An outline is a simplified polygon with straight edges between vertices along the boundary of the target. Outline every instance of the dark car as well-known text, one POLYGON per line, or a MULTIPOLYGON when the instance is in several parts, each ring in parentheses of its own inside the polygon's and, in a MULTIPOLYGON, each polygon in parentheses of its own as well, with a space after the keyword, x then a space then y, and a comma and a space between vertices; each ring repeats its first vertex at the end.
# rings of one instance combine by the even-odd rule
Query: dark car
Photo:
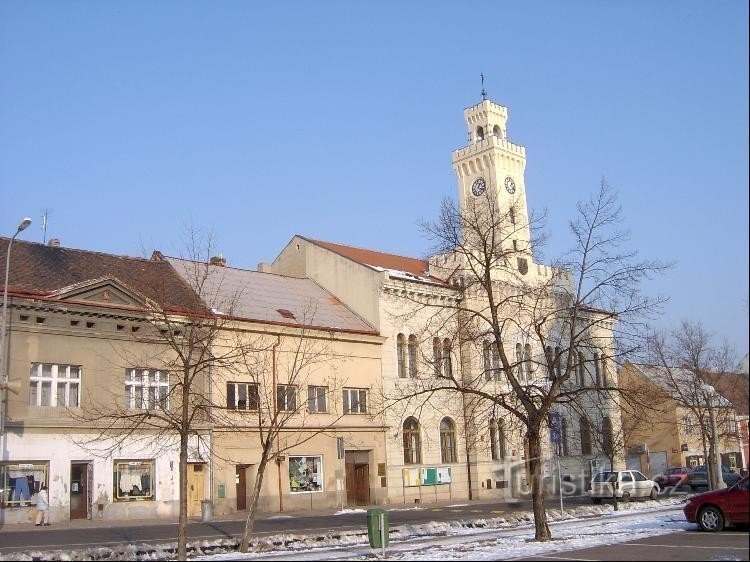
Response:
MULTIPOLYGON (((708 486, 707 465, 704 464, 696 467, 688 473, 687 484, 694 490, 701 487, 707 488, 708 486)), ((722 466, 722 479, 727 486, 731 486, 740 480, 741 476, 739 474, 732 472, 730 468, 726 466, 722 466)))
POLYGON ((662 489, 669 487, 675 487, 684 484, 690 471, 690 469, 686 467, 674 467, 668 469, 666 473, 658 475, 654 480, 662 489))
POLYGON ((748 524, 750 520, 750 479, 746 476, 729 488, 704 493, 693 496, 688 502, 683 511, 688 522, 697 523, 703 530, 712 532, 721 530, 728 524, 748 524))

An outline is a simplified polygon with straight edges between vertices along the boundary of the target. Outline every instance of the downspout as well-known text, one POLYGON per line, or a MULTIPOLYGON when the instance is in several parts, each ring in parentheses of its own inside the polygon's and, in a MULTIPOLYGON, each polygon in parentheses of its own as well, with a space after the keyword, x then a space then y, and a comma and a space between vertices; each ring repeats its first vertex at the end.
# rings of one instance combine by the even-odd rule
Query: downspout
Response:
MULTIPOLYGON (((277 348, 280 344, 280 335, 277 334, 277 342, 272 345, 272 389, 273 411, 273 415, 272 419, 275 419, 278 414, 277 405, 277 374, 276 351, 277 348)), ((276 433, 276 442, 277 454, 276 458, 279 505, 279 511, 283 513, 283 506, 281 462, 278 455, 279 449, 279 430, 276 433)))

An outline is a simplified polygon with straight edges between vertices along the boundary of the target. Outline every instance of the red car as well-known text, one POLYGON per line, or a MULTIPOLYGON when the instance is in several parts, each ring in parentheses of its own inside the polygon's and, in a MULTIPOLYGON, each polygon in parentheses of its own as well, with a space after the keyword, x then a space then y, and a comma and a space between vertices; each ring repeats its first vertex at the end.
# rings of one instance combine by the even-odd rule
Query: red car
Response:
POLYGON ((666 473, 662 474, 653 479, 663 489, 670 486, 674 487, 685 483, 687 477, 689 472, 689 469, 685 467, 676 467, 672 468, 669 468, 666 473))
POLYGON ((746 476, 729 488, 699 494, 692 497, 684 508, 684 512, 688 522, 697 523, 705 531, 720 531, 728 524, 750 524, 750 478, 746 476))

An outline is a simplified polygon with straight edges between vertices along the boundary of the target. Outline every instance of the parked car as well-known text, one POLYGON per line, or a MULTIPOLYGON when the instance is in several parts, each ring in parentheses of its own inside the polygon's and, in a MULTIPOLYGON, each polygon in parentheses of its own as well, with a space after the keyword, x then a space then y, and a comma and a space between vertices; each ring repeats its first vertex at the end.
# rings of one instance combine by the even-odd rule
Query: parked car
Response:
MULTIPOLYGON (((707 465, 700 465, 691 470, 687 478, 687 483, 693 491, 701 487, 707 488, 708 484, 707 465)), ((727 466, 722 466, 722 479, 727 486, 731 486, 740 480, 741 476, 739 474, 735 473, 727 466)))
POLYGON ((655 477, 654 480, 662 489, 668 487, 676 487, 685 483, 690 470, 688 467, 674 467, 668 469, 666 473, 661 474, 655 477))
POLYGON ((730 487, 696 495, 691 498, 683 509, 687 522, 698 523, 702 530, 712 532, 722 530, 727 524, 750 524, 750 479, 746 476, 730 487))
POLYGON ((626 501, 637 498, 645 498, 656 499, 660 490, 658 484, 644 476, 641 472, 634 470, 626 470, 622 471, 604 471, 597 474, 592 480, 589 492, 590 497, 595 504, 601 503, 602 499, 606 499, 616 497, 626 501))

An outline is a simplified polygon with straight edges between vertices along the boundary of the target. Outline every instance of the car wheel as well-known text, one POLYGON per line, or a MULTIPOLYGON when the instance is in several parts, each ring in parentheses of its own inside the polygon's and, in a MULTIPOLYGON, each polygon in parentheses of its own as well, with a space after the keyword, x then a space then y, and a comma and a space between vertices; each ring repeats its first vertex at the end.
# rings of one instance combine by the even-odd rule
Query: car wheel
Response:
POLYGON ((707 506, 700 511, 698 517, 698 522, 701 528, 705 531, 712 532, 721 531, 724 526, 724 517, 720 510, 712 506, 707 506))
POLYGON ((600 498, 592 498, 592 502, 597 505, 602 503, 602 499, 600 498))
POLYGON ((621 501, 624 503, 628 503, 630 499, 630 493, 626 492, 624 492, 622 496, 621 501))
POLYGON ((658 491, 656 487, 652 488, 649 496, 651 500, 656 500, 658 496, 658 491))

